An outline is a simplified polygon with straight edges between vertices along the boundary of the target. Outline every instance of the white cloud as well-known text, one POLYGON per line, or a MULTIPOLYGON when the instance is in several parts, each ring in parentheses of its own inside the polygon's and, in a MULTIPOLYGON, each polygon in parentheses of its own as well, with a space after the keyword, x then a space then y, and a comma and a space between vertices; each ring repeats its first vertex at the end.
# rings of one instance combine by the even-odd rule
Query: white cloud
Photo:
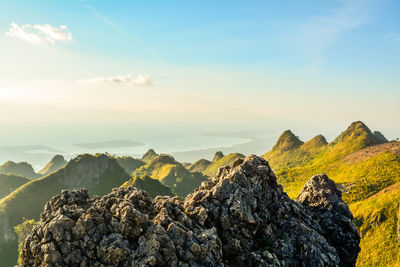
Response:
POLYGON ((6 32, 6 36, 19 38, 25 41, 32 43, 40 43, 47 42, 53 44, 57 41, 68 41, 72 40, 72 34, 68 30, 67 26, 63 25, 59 26, 60 27, 55 27, 49 24, 45 24, 41 25, 37 24, 33 25, 27 24, 23 25, 19 25, 16 23, 11 23, 8 32, 6 32))
POLYGON ((139 74, 136 78, 130 75, 119 75, 111 77, 98 77, 90 79, 83 80, 79 80, 78 82, 87 83, 97 84, 116 83, 124 84, 128 85, 145 86, 151 85, 152 83, 150 79, 147 75, 143 74, 139 74))

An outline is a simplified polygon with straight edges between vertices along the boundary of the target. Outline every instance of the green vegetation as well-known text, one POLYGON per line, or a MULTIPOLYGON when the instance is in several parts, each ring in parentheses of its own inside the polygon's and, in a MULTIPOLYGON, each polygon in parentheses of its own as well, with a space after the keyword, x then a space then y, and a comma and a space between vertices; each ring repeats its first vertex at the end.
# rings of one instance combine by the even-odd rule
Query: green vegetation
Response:
POLYGON ((299 140, 289 131, 285 131, 281 136, 276 144, 272 150, 263 155, 263 156, 274 168, 278 169, 289 168, 298 166, 302 166, 306 164, 327 147, 327 143, 325 138, 321 135, 318 135, 313 138, 305 143, 299 140))
POLYGON ((6 196, 16 189, 17 188, 26 183, 30 181, 28 178, 20 176, 5 174, 0 174, 0 199, 6 196))
POLYGON ((58 194, 64 189, 72 189, 87 188, 92 195, 103 195, 110 192, 112 188, 119 186, 128 180, 129 176, 119 165, 114 158, 101 154, 93 155, 85 154, 79 156, 72 160, 64 167, 44 177, 29 182, 21 186, 6 197, 0 200, 0 223, 3 227, 0 228, 0 262, 6 266, 14 264, 17 258, 17 238, 13 231, 13 226, 22 223, 24 217, 28 219, 38 219, 46 202, 53 196, 58 194))
POLYGON ((8 161, 1 165, 0 168, 0 174, 9 174, 22 176, 33 179, 40 177, 34 170, 32 166, 26 162, 19 162, 17 163, 12 161, 8 161))
POLYGON ((154 159, 154 158, 158 156, 158 154, 152 149, 150 149, 143 155, 142 160, 143 162, 147 163, 154 159))
POLYGON ((55 155, 46 165, 43 169, 38 172, 41 176, 45 176, 63 167, 68 163, 64 158, 62 155, 55 155))
POLYGON ((241 159, 245 157, 245 156, 239 153, 232 153, 225 156, 220 157, 220 156, 221 155, 217 156, 218 152, 217 152, 212 162, 211 163, 203 172, 204 175, 211 177, 215 175, 220 167, 225 166, 232 166, 234 162, 238 159, 241 159))
POLYGON ((400 183, 397 183, 368 198, 350 205, 350 208, 353 213, 357 227, 362 237, 361 242, 361 251, 358 257, 357 266, 400 266, 400 253, 397 229, 398 217, 400 202, 400 183))
MULTIPOLYGON (((153 152, 152 160, 148 161, 147 164, 139 168, 132 173, 132 177, 137 177, 148 176, 151 178, 159 180, 163 184, 167 186, 172 189, 174 193, 181 197, 185 197, 187 194, 191 193, 194 189, 200 185, 202 181, 206 180, 206 177, 199 173, 192 173, 187 170, 184 166, 175 160, 172 156, 164 154, 159 155, 155 156, 154 156, 153 152)), ((146 156, 149 152, 147 152, 145 156, 146 156)))
POLYGON ((38 222, 32 219, 30 220, 26 220, 25 217, 23 223, 22 223, 14 227, 14 231, 17 236, 18 244, 18 264, 20 264, 20 259, 22 251, 23 245, 27 236, 29 235, 32 230, 37 224, 38 222))
POLYGON ((187 169, 191 172, 200 172, 200 173, 204 172, 211 163, 209 160, 203 159, 201 159, 197 161, 188 166, 187 169))
POLYGON ((149 195, 149 196, 153 198, 159 195, 164 196, 175 196, 175 195, 169 187, 163 185, 159 180, 148 177, 150 176, 145 175, 144 176, 138 177, 136 176, 122 185, 122 187, 126 187, 133 186, 139 189, 146 191, 149 195))
POLYGON ((362 236, 361 245, 361 251, 358 258, 357 266, 398 266, 400 256, 396 232, 397 226, 397 213, 399 209, 400 189, 400 142, 385 143, 382 139, 377 138, 362 122, 354 122, 332 142, 328 144, 322 136, 318 136, 301 145, 293 138, 293 134, 285 132, 286 138, 282 139, 272 150, 264 155, 270 163, 283 187, 291 198, 297 197, 305 183, 310 177, 318 173, 325 173, 338 184, 343 193, 343 199, 349 204, 355 218, 355 222, 362 236))
POLYGON ((212 160, 212 162, 215 162, 219 160, 224 157, 224 155, 221 151, 217 151, 214 156, 212 160))
POLYGON ((122 156, 124 157, 116 157, 116 159, 119 165, 129 174, 133 172, 135 170, 146 164, 142 160, 136 159, 132 157, 126 156, 122 156))

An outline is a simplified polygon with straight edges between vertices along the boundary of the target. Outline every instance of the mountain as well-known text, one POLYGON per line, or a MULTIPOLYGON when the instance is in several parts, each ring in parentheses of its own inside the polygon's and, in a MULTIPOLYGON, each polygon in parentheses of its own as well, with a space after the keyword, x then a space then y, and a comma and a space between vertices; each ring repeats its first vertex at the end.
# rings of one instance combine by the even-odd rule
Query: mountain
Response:
POLYGON ((0 199, 6 196, 20 186, 30 181, 31 179, 21 176, 12 175, 8 174, 0 174, 0 199))
POLYGON ((245 156, 239 153, 232 153, 225 156, 221 153, 217 152, 214 157, 213 161, 211 163, 203 172, 203 174, 209 177, 211 177, 215 176, 219 168, 225 166, 232 166, 234 162, 238 159, 242 159, 245 156))
POLYGON ((164 154, 159 155, 155 156, 152 152, 152 160, 147 162, 147 164, 139 168, 132 173, 132 177, 141 177, 145 175, 158 180, 163 184, 167 186, 172 189, 174 193, 182 197, 184 197, 191 192, 197 187, 201 184, 201 182, 206 180, 206 177, 199 173, 192 173, 187 170, 184 166, 175 160, 172 156, 164 154))
POLYGON ((378 139, 364 123, 360 121, 354 122, 332 142, 329 145, 330 149, 328 151, 329 155, 326 155, 326 160, 330 160, 332 161, 351 153, 369 146, 381 144, 385 142, 379 139, 378 139))
POLYGON ((224 157, 224 155, 221 151, 217 151, 214 156, 212 160, 212 162, 215 162, 219 160, 224 157))
POLYGON ((355 223, 362 237, 360 245, 362 249, 358 258, 357 266, 398 266, 400 259, 400 253, 398 235, 398 229, 397 224, 400 219, 399 215, 400 193, 400 182, 397 182, 366 199, 353 204, 350 207, 353 213, 355 223))
POLYGON ((302 144, 300 148, 303 150, 313 154, 321 152, 328 144, 328 143, 323 135, 318 135, 316 136, 303 144, 302 144))
POLYGON ((115 189, 109 194, 101 198, 89 198, 88 192, 84 190, 64 191, 48 202, 39 222, 27 238, 23 247, 21 258, 21 266, 31 266, 42 264, 53 266, 75 266, 78 262, 82 266, 353 266, 359 250, 359 236, 351 220, 352 216, 334 182, 324 175, 318 175, 311 178, 304 188, 298 202, 290 199, 277 182, 274 174, 266 161, 253 154, 243 159, 236 160, 234 168, 226 167, 212 180, 197 189, 183 200, 167 197, 159 197, 152 199, 142 191, 132 187, 115 189))
POLYGON ((35 179, 41 176, 34 172, 34 170, 32 166, 26 162, 19 162, 17 163, 13 161, 8 161, 6 162, 0 166, 0 174, 10 174, 22 176, 29 178, 35 179))
POLYGON ((110 192, 112 188, 118 187, 128 180, 129 176, 120 166, 115 159, 104 154, 98 154, 94 155, 84 154, 73 159, 64 167, 44 177, 29 182, 21 186, 4 198, 0 200, 0 231, 0 261, 3 265, 8 266, 16 262, 17 254, 17 249, 16 236, 13 230, 13 226, 20 224, 24 218, 37 220, 43 209, 44 204, 48 201, 55 195, 66 189, 70 189, 87 188, 92 195, 103 195, 110 192))
POLYGON ((277 142, 273 147, 273 150, 276 151, 278 150, 282 152, 294 149, 300 147, 303 143, 302 141, 289 130, 287 130, 282 133, 277 142))
POLYGON ((126 172, 126 173, 130 174, 135 170, 144 165, 145 165, 145 163, 144 161, 127 156, 122 156, 124 157, 116 157, 116 159, 118 163, 126 172))
POLYGON ((186 168, 191 172, 199 172, 201 173, 207 169, 207 167, 212 163, 208 160, 204 159, 201 159, 193 163, 187 167, 186 168))
POLYGON ((45 176, 63 167, 68 163, 64 158, 62 155, 56 155, 49 161, 51 162, 47 163, 45 167, 38 172, 41 176, 45 176))
POLYGON ((307 163, 326 148, 328 144, 324 136, 318 135, 308 141, 304 143, 300 140, 289 130, 282 133, 277 142, 274 146, 272 150, 263 155, 263 158, 270 162, 270 163, 274 168, 279 169, 305 165, 307 163))
POLYGON ((143 156, 141 160, 146 163, 147 163, 159 155, 152 149, 149 149, 143 156))
POLYGON ((148 193, 150 197, 154 198, 157 196, 171 196, 171 197, 175 196, 175 195, 169 187, 163 185, 159 180, 148 177, 150 176, 145 175, 141 177, 135 177, 130 180, 122 185, 122 187, 128 187, 133 186, 148 193))
POLYGON ((375 137, 379 139, 380 141, 384 142, 388 142, 388 141, 384 135, 380 132, 378 131, 374 131, 373 133, 375 137))
MULTIPOLYGON (((400 257, 397 246, 397 216, 399 201, 395 192, 398 192, 396 184, 400 183, 400 142, 385 142, 377 138, 364 123, 358 121, 353 123, 332 142, 327 145, 321 137, 319 142, 314 139, 313 143, 318 145, 308 147, 307 142, 299 147, 279 154, 269 159, 271 165, 288 195, 294 199, 299 193, 302 187, 309 177, 317 173, 325 173, 335 182, 342 192, 343 198, 350 206, 355 218, 355 222, 362 235, 361 244, 361 252, 357 261, 357 266, 396 266, 400 257), (305 154, 305 149, 311 154, 305 154), (286 162, 291 162, 290 166, 286 162), (383 257, 378 255, 388 255, 383 257)), ((271 151, 265 155, 272 155, 271 151)))

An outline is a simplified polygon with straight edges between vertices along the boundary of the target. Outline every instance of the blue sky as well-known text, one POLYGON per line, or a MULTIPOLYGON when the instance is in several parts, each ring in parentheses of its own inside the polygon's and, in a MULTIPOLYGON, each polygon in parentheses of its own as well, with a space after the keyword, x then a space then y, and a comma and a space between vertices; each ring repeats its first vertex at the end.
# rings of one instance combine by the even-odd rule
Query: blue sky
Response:
POLYGON ((13 113, 13 120, 0 115, 0 123, 7 124, 33 122, 42 126, 54 122, 54 118, 68 114, 70 125, 84 124, 88 121, 113 124, 117 115, 119 123, 193 123, 193 117, 200 128, 235 128, 239 122, 245 128, 254 129, 263 124, 279 128, 298 128, 304 130, 320 131, 325 128, 341 130, 353 120, 362 120, 373 127, 385 130, 394 138, 400 130, 400 2, 395 0, 315 1, 206 1, 108 1, 104 0, 82 1, 23 1, 0 1, 0 108, 5 115, 13 110, 26 110, 13 113))

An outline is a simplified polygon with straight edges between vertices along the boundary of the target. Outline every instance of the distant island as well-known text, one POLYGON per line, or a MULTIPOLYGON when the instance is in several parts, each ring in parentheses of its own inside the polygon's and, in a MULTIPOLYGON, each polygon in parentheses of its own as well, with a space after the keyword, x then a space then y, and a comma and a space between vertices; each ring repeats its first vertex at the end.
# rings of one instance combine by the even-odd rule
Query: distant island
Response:
POLYGON ((90 149, 109 148, 130 147, 141 146, 145 144, 129 140, 108 140, 110 141, 95 142, 91 142, 74 144, 74 146, 76 146, 82 148, 90 149))

